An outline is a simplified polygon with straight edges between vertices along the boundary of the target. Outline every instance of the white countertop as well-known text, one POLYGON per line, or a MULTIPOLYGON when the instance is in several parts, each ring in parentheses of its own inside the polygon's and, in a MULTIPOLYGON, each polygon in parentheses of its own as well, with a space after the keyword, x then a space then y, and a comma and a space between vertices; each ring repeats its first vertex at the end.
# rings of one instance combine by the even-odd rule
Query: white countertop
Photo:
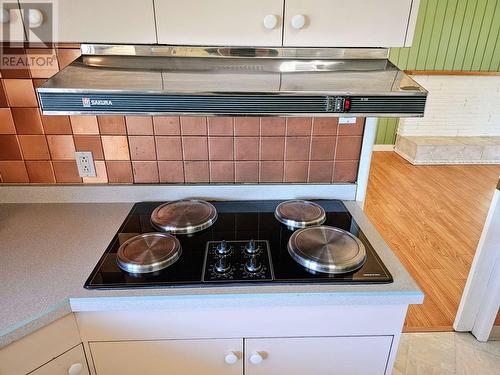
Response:
POLYGON ((191 304, 241 305, 245 303, 278 304, 401 304, 422 303, 423 294, 393 253, 387 246, 355 202, 345 202, 359 225, 393 276, 395 282, 388 284, 353 286, 349 285, 279 285, 234 287, 176 288, 129 290, 85 290, 83 284, 98 261, 131 208, 133 203, 58 203, 0 204, 0 301, 0 348, 73 311, 95 311, 140 308, 174 308, 189 300, 191 304))

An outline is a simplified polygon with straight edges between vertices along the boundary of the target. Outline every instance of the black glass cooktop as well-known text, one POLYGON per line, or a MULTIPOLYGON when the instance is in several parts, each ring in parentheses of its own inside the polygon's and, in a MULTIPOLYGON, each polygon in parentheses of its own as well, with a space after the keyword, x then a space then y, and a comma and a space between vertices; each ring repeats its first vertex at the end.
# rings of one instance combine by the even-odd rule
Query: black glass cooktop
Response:
POLYGON ((327 217, 324 225, 334 226, 349 231, 362 241, 366 249, 366 261, 360 269, 351 273, 334 275, 309 271, 297 263, 290 256, 287 249, 287 243, 293 231, 277 221, 274 216, 274 210, 281 201, 236 201, 212 202, 218 213, 218 219, 209 229, 190 235, 177 235, 182 247, 182 256, 172 265, 157 272, 145 274, 130 274, 119 268, 116 262, 116 253, 123 242, 137 234, 155 231, 150 224, 150 214, 161 202, 144 202, 135 204, 84 285, 88 289, 137 288, 152 288, 194 286, 220 286, 224 287, 246 283, 266 284, 285 283, 337 283, 341 284, 380 283, 389 283, 394 280, 342 202, 335 200, 319 200, 315 202, 325 209, 327 217), (272 259, 264 261, 265 276, 257 277, 217 280, 206 275, 204 265, 207 249, 223 240, 237 245, 246 243, 251 240, 268 246, 266 253, 272 259))

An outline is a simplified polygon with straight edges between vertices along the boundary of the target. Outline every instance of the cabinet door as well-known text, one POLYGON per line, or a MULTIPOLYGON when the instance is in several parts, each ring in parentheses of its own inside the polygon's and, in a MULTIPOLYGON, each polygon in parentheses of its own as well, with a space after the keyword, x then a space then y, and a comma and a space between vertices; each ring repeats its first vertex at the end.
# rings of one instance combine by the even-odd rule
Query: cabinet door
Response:
POLYGON ((82 345, 78 345, 78 346, 70 350, 30 373, 30 375, 68 375, 71 368, 71 374, 85 375, 89 375, 89 372, 85 356, 82 345))
POLYGON ((343 337, 252 339, 245 340, 245 375, 301 375, 305 374, 324 375, 340 374, 345 375, 364 375, 369 374, 373 375, 384 374, 391 346, 392 336, 375 336, 371 337, 343 337))
POLYGON ((72 348, 76 348, 81 342, 79 331, 73 314, 69 314, 64 317, 55 321, 16 341, 1 349, 0 350, 0 374, 17 375, 29 373, 45 364, 55 358, 59 358, 63 353, 67 353, 72 348))
POLYGON ((2 13, 3 23, 0 24, 0 41, 5 42, 12 42, 10 43, 18 42, 23 43, 25 40, 23 25, 22 15, 17 3, 13 2, 4 3, 0 2, 1 11, 2 13))
POLYGON ((25 25, 26 33, 42 34, 42 38, 52 34, 36 33, 44 27, 54 26, 55 31, 52 37, 54 41, 60 42, 113 43, 156 43, 156 39, 153 4, 153 0, 55 0, 51 1, 52 9, 47 8, 47 0, 20 0, 21 8, 28 7, 37 9, 35 3, 40 3, 39 7, 43 18, 41 25, 25 25))
POLYGON ((285 7, 284 38, 284 46, 291 46, 344 47, 404 47, 412 4, 412 0, 386 0, 382 1, 362 0, 311 0, 307 1, 299 0, 287 0, 285 7))
POLYGON ((215 1, 199 0, 155 0, 158 40, 159 44, 202 45, 264 46, 281 46, 283 0, 254 0, 250 1, 232 0, 219 0, 215 1), (269 16, 265 25, 265 16, 269 16))
POLYGON ((109 342, 92 342, 90 346, 97 375, 135 375, 139 374, 158 375, 182 375, 187 374, 222 375, 241 375, 243 371, 243 362, 242 358, 243 344, 241 339, 211 339, 209 340, 181 340, 147 341, 109 342))

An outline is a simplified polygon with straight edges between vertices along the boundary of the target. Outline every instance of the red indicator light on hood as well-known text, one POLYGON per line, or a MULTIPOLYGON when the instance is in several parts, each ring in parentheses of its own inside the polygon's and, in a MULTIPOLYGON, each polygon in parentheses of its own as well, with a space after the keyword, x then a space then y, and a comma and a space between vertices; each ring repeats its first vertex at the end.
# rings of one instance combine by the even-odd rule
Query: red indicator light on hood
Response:
POLYGON ((349 98, 346 98, 344 101, 344 111, 349 111, 350 109, 351 103, 349 98))

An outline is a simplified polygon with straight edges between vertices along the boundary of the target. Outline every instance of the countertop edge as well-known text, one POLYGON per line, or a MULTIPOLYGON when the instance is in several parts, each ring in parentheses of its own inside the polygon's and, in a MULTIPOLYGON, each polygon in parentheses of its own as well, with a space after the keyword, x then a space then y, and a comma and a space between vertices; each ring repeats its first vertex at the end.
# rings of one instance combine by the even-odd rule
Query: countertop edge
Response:
POLYGON ((70 300, 66 298, 53 306, 51 309, 43 311, 36 315, 29 317, 13 326, 6 329, 2 332, 0 332, 0 350, 4 347, 42 328, 67 315, 73 312, 71 309, 70 300))

